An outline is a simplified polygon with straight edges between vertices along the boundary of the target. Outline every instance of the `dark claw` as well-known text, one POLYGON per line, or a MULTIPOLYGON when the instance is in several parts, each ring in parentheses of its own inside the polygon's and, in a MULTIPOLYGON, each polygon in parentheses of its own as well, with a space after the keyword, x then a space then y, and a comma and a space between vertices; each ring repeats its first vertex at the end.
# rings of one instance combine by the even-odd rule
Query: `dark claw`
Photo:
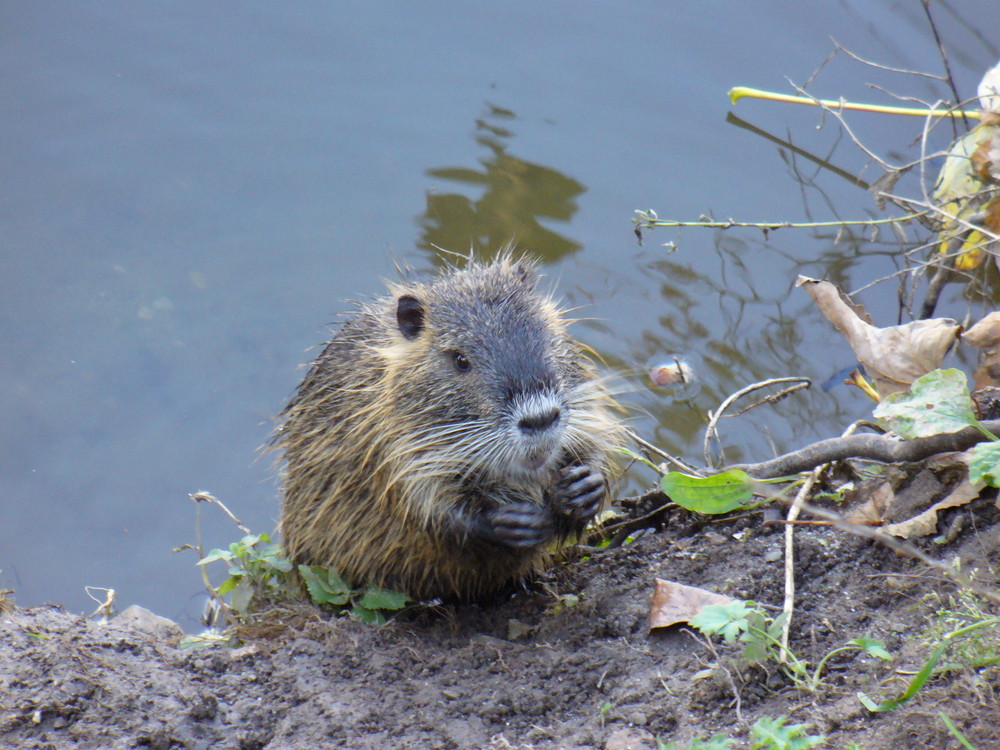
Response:
POLYGON ((606 488, 603 475, 587 465, 576 465, 564 468, 561 475, 549 493, 553 506, 557 513, 577 522, 585 523, 590 521, 599 511, 606 492, 606 488))
POLYGON ((527 548, 540 546, 551 540, 556 535, 556 520, 549 509, 527 501, 516 501, 495 508, 483 514, 483 523, 478 530, 482 535, 493 540, 514 548, 527 548))

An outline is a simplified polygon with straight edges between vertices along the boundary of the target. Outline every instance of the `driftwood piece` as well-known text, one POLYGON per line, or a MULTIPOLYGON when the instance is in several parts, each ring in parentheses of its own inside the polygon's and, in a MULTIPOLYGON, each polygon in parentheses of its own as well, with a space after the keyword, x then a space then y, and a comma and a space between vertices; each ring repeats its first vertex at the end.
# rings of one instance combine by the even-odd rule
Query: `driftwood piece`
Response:
MULTIPOLYGON (((920 461, 938 453, 962 451, 988 439, 980 430, 970 426, 957 432, 905 440, 890 435, 859 435, 823 440, 806 446, 796 451, 763 462, 735 464, 725 468, 729 470, 739 469, 756 478, 765 479, 791 475, 810 470, 822 464, 849 458, 867 459, 887 463, 920 461)), ((1000 433, 1000 419, 981 423, 985 428, 994 434, 1000 433)))

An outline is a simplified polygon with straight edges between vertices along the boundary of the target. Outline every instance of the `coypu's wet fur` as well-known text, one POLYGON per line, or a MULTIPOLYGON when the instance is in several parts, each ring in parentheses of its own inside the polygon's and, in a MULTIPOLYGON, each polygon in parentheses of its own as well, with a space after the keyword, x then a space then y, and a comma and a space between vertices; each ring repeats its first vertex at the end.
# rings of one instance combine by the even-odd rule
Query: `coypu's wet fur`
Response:
POLYGON ((287 458, 281 526, 284 548, 294 562, 333 567, 354 586, 376 585, 399 590, 419 599, 480 600, 492 598, 542 565, 558 543, 580 532, 597 513, 607 493, 610 449, 622 443, 614 402, 579 345, 567 334, 565 317, 550 297, 537 291, 537 275, 532 265, 505 255, 491 264, 472 262, 463 270, 452 270, 426 283, 389 284, 391 294, 365 305, 343 325, 313 364, 285 411, 274 441, 287 458))

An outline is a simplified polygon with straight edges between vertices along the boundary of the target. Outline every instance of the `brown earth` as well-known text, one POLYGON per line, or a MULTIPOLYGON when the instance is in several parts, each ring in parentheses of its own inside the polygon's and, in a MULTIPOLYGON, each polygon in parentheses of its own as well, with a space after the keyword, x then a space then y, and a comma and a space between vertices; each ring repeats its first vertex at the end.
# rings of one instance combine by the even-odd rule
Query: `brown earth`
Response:
MULTIPOLYGON (((123 615, 103 624, 50 606, 15 610, 0 619, 0 748, 617 748, 657 748, 656 738, 686 746, 695 737, 720 733, 737 739, 736 747, 749 747, 748 726, 761 716, 786 716, 829 739, 822 747, 847 748, 852 740, 867 750, 962 747, 938 717, 943 711, 978 750, 1000 747, 1000 666, 955 669, 937 676, 900 709, 872 715, 858 702, 857 690, 882 698, 897 696, 928 655, 927 628, 943 597, 956 592, 952 583, 920 563, 830 527, 800 527, 796 532, 798 594, 792 649, 812 663, 850 638, 867 635, 882 640, 896 659, 890 664, 854 652, 833 659, 822 687, 814 694, 793 688, 776 668, 737 664, 735 646, 713 645, 681 627, 649 633, 646 616, 655 576, 780 607, 784 593, 781 527, 762 525, 760 513, 710 523, 677 511, 666 528, 622 548, 558 567, 541 583, 496 607, 468 606, 413 610, 381 628, 317 613, 269 638, 250 639, 241 648, 180 649, 176 625, 123 615), (557 594, 579 594, 577 606, 556 607, 557 594)), ((998 561, 999 514, 991 500, 979 500, 942 518, 942 524, 965 529, 949 544, 923 543, 928 553, 947 561, 959 556, 988 580, 998 561)))

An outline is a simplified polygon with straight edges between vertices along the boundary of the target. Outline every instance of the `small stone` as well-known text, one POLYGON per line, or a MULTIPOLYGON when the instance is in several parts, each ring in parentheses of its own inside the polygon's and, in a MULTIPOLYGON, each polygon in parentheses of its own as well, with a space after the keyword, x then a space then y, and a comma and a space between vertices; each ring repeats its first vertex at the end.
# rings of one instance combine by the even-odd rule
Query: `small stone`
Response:
POLYGON ((183 629, 176 623, 169 619, 155 614, 139 605, 131 605, 113 620, 115 624, 141 631, 162 640, 182 637, 184 633, 183 629))
POLYGON ((629 713, 625 718, 627 722, 636 726, 644 726, 648 720, 647 715, 643 712, 638 710, 629 713))
POLYGON ((657 744, 655 738, 648 731, 632 728, 624 728, 612 731, 608 736, 604 746, 604 750, 656 750, 657 744))
POLYGON ((764 556, 764 560, 767 562, 779 562, 783 557, 783 553, 781 549, 774 548, 767 551, 764 556))

